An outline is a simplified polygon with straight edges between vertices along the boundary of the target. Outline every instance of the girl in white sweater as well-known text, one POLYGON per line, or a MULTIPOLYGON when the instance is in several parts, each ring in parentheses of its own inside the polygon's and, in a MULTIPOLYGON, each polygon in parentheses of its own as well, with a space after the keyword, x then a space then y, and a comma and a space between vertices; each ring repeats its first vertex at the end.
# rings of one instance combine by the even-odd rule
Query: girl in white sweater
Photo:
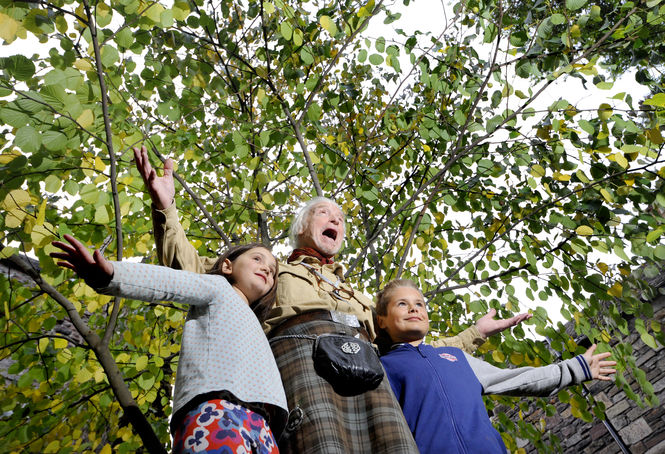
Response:
POLYGON ((92 255, 82 243, 68 235, 64 237, 70 243, 54 242, 54 246, 63 251, 50 254, 59 260, 59 265, 73 270, 98 292, 143 301, 172 301, 190 305, 184 328, 176 378, 171 426, 174 453, 217 452, 224 447, 230 447, 234 453, 242 451, 274 454, 278 451, 271 428, 279 430, 284 425, 287 414, 287 405, 278 369, 260 324, 275 301, 277 262, 271 252, 262 245, 254 244, 233 247, 219 259, 210 274, 204 275, 152 265, 124 262, 109 262, 97 249, 92 255))

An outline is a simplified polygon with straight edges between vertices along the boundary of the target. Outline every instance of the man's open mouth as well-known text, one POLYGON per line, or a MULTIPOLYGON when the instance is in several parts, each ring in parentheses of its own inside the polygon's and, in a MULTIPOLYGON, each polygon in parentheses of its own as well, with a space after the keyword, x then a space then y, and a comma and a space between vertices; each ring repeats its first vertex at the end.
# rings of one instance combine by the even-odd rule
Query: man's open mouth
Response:
POLYGON ((322 234, 327 237, 331 238, 333 241, 336 240, 338 232, 336 230, 332 229, 325 229, 322 234))

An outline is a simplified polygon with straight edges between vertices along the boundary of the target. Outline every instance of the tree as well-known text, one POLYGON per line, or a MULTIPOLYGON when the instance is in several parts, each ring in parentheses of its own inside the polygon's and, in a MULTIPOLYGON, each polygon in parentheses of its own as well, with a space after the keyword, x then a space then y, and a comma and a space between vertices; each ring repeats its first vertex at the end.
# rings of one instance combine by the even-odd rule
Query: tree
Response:
MULTIPOLYGON (((336 198, 348 213, 347 241, 344 253, 348 278, 370 295, 384 282, 399 275, 414 279, 427 291, 433 327, 441 333, 459 332, 490 306, 505 314, 524 308, 521 297, 538 306, 531 323, 565 358, 581 351, 560 323, 551 322, 545 308, 560 299, 563 316, 582 334, 609 348, 610 339, 620 341, 612 350, 621 367, 617 383, 639 403, 658 404, 652 388, 621 339, 627 334, 625 314, 633 315, 643 340, 655 349, 665 338, 647 302, 650 291, 643 279, 654 275, 665 256, 662 139, 665 97, 657 93, 638 106, 625 92, 598 101, 597 109, 583 110, 565 96, 543 109, 540 100, 557 80, 588 75, 607 90, 612 78, 600 68, 615 48, 637 48, 631 25, 644 16, 661 21, 663 8, 657 3, 610 3, 614 20, 598 22, 596 5, 580 0, 552 4, 524 27, 524 7, 494 0, 459 2, 438 35, 400 33, 404 42, 364 38, 362 31, 371 20, 399 24, 400 16, 382 1, 292 2, 119 1, 111 3, 67 0, 28 2, 0 1, 0 36, 6 43, 35 37, 41 52, 28 57, 17 53, 0 61, 0 118, 3 122, 0 250, 12 268, 32 275, 32 284, 3 278, 2 356, 12 363, 8 372, 19 378, 3 378, 1 434, 8 450, 40 452, 160 452, 169 446, 167 421, 184 308, 100 297, 48 258, 51 241, 68 232, 94 247, 108 240, 107 254, 117 259, 144 258, 154 263, 148 198, 133 166, 131 148, 145 143, 157 162, 174 157, 181 186, 176 202, 184 225, 200 254, 215 255, 228 244, 253 239, 283 245, 291 215, 302 201, 317 193, 336 198), (62 320, 71 320, 84 341, 56 331, 62 320), (32 269, 22 253, 39 258, 40 269, 32 269)), ((527 339, 520 327, 484 345, 480 353, 495 364, 536 365, 554 360, 544 344, 527 339)), ((544 450, 557 445, 537 428, 499 416, 496 422, 510 450, 516 450, 515 437, 527 438, 544 450)), ((590 421, 603 407, 574 391, 570 399, 574 415, 590 421)), ((551 412, 554 407, 539 399, 537 404, 551 412)), ((506 399, 487 399, 490 408, 506 399)))

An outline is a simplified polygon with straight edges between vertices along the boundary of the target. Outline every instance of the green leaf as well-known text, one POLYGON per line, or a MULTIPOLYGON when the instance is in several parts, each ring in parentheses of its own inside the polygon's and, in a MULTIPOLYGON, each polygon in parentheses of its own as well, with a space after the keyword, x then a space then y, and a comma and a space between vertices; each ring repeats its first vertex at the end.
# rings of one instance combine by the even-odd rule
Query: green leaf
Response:
POLYGON ((103 224, 107 224, 110 222, 111 218, 109 214, 108 209, 109 207, 105 206, 101 206, 96 209, 94 219, 95 223, 103 224))
POLYGON ((662 235, 664 228, 661 226, 652 231, 647 234, 646 239, 647 242, 652 242, 658 239, 662 235))
POLYGON ((1 67, 7 71, 7 73, 20 81, 25 81, 30 80, 35 73, 35 65, 30 59, 22 55, 12 55, 14 56, 7 57, 0 60, 1 67))
POLYGON ((630 260, 624 251, 619 245, 615 245, 613 248, 614 253, 623 260, 627 262, 630 262, 630 260))
POLYGON ((293 30, 290 23, 287 21, 283 21, 280 25, 280 32, 283 37, 289 42, 292 38, 293 34, 293 30))
POLYGON ((579 9, 586 5, 587 1, 588 0, 566 0, 566 8, 572 11, 578 10, 579 9))
POLYGON ((45 185, 45 190, 51 193, 56 193, 60 188, 62 184, 62 180, 55 175, 48 175, 44 181, 45 185))
POLYGON ((42 143, 47 150, 52 151, 59 151, 65 149, 68 141, 67 137, 61 132, 57 131, 46 131, 42 133, 42 143))
POLYGON ((563 24, 565 21, 565 16, 559 13, 554 13, 550 18, 552 24, 557 25, 563 24))
POLYGON ((658 93, 656 94, 650 98, 645 100, 643 103, 647 105, 650 105, 658 107, 665 107, 665 93, 658 93))
POLYGON ((14 142, 18 147, 26 153, 35 153, 39 148, 41 144, 41 138, 36 129, 31 126, 24 126, 17 130, 14 142))
POLYGON ((646 332, 642 332, 640 335, 640 339, 648 346, 655 350, 657 350, 659 347, 654 338, 654 337, 646 332))
POLYGON ((553 25, 550 18, 549 17, 544 20, 541 23, 538 27, 536 32, 537 36, 541 38, 545 38, 549 37, 552 33, 553 29, 553 25))
POLYGON ((134 43, 134 39, 133 34, 130 28, 124 28, 116 34, 116 38, 115 40, 118 45, 124 48, 130 48, 134 43))
POLYGON ((29 121, 29 116, 25 113, 19 110, 16 104, 11 103, 6 106, 0 109, 0 120, 4 123, 15 128, 20 128, 27 125, 29 121))
POLYGON ((95 205, 101 194, 98 189, 94 184, 85 184, 80 190, 80 195, 82 200, 86 203, 95 205))
POLYGON ((381 55, 374 53, 369 56, 369 62, 374 65, 379 65, 383 63, 384 59, 381 55))
POLYGON ((658 245, 654 250, 654 255, 657 259, 661 260, 665 260, 665 245, 658 245))
POLYGON ((375 47, 377 51, 383 53, 385 50, 385 38, 381 37, 380 37, 376 40, 375 45, 375 47))
POLYGON ((300 52, 300 56, 302 60, 305 65, 312 65, 314 62, 314 58, 311 52, 308 48, 302 48, 300 52))
POLYGON ((596 132, 594 127, 589 121, 585 120, 580 120, 578 123, 581 128, 588 134, 593 136, 596 132))
POLYGON ((111 67, 115 65, 119 60, 119 54, 116 48, 109 45, 104 45, 101 50, 101 62, 104 67, 111 67))

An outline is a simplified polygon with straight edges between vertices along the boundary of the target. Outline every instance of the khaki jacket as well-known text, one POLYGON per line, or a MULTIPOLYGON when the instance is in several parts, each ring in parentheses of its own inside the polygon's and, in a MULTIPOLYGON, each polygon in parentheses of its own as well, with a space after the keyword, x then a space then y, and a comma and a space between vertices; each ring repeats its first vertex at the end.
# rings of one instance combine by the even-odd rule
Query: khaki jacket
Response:
MULTIPOLYGON (((266 333, 288 319, 298 314, 318 309, 332 310, 355 315, 373 339, 376 335, 373 320, 373 312, 374 302, 361 292, 355 291, 344 281, 343 268, 340 264, 321 265, 316 259, 309 257, 301 257, 290 263, 280 262, 276 302, 263 326, 266 333), (334 292, 336 285, 339 291, 334 292)), ((163 210, 152 209, 152 213, 156 246, 160 263, 173 268, 202 273, 211 269, 217 258, 200 257, 195 249, 189 242, 179 220, 174 202, 170 207, 163 210)), ((474 325, 456 336, 432 342, 433 347, 445 346, 456 347, 471 353, 485 341, 474 325)))

